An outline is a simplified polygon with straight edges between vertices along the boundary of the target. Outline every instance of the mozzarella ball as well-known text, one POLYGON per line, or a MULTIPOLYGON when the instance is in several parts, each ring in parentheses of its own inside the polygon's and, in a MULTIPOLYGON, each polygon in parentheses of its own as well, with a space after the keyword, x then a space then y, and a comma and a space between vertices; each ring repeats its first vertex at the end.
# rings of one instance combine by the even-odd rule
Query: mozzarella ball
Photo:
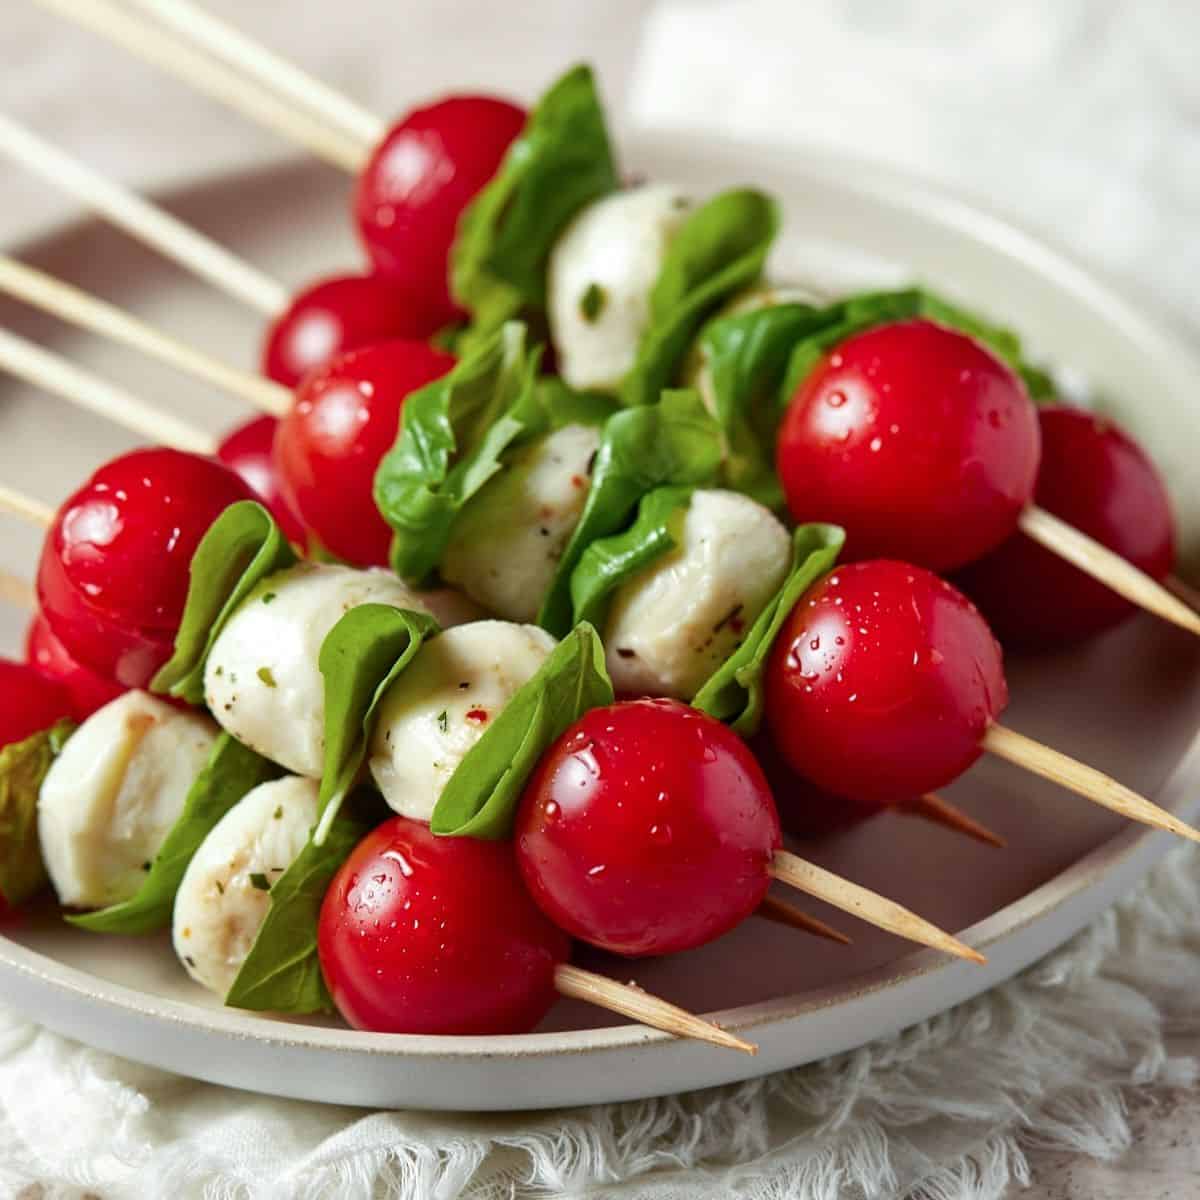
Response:
POLYGON ((785 527, 768 509, 740 493, 721 490, 695 491, 685 514, 677 514, 676 546, 618 589, 610 609, 604 638, 608 668, 617 694, 661 696, 689 700, 734 650, 788 574, 792 542, 785 527))
POLYGON ((461 761, 516 692, 535 674, 556 644, 555 639, 538 627, 498 621, 482 621, 451 629, 425 643, 382 700, 368 752, 368 769, 387 803, 397 814, 428 822, 444 787, 461 761))
POLYGON ((322 642, 339 619, 353 608, 370 602, 430 612, 436 594, 415 592, 390 572, 305 562, 269 576, 246 597, 216 639, 205 665, 205 701, 220 725, 243 744, 298 775, 320 777, 324 751, 324 690, 318 662, 322 642))
POLYGON ((212 829, 191 860, 176 896, 173 921, 173 941, 176 953, 193 980, 224 998, 232 985, 253 944, 270 906, 269 887, 275 884, 304 848, 317 817, 318 783, 311 779, 290 776, 252 788, 212 829))
POLYGON ((613 194, 585 208, 566 229, 551 253, 548 268, 548 319, 561 375, 573 388, 615 391, 634 363, 639 342, 650 320, 650 296, 660 272, 670 242, 690 213, 690 199, 670 185, 647 185, 613 194))
POLYGON ((555 570, 582 512, 590 486, 589 468, 601 441, 599 428, 570 424, 520 449, 509 464, 476 495, 458 517, 441 563, 441 576, 505 621, 533 622, 550 586, 555 570))
POLYGON ((176 708, 141 691, 129 691, 93 713, 73 734, 43 780, 38 803, 39 839, 48 873, 62 905, 77 908, 100 908, 126 901, 137 893, 155 856, 182 812, 189 791, 208 760, 218 729, 207 717, 176 708))

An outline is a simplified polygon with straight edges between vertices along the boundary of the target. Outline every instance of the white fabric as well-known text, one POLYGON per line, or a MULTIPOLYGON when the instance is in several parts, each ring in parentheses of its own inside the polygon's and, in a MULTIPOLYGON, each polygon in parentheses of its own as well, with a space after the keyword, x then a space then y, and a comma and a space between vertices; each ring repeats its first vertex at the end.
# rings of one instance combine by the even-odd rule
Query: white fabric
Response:
POLYGON ((922 1200, 1000 1200, 1009 1181, 1027 1182, 1025 1148, 1057 1147, 1109 1158, 1130 1141, 1123 1096, 1132 1087, 1193 1084, 1197 1063, 1167 1056, 1163 1032, 1200 1029, 1194 990, 1200 966, 1200 852, 1186 846, 1175 852, 1138 896, 1104 915, 1074 942, 1018 979, 914 1030, 839 1058, 758 1081, 680 1097, 553 1114, 463 1117, 401 1113, 364 1115, 344 1108, 271 1100, 190 1082, 86 1049, 3 1014, 0 1020, 0 1190, 40 1180, 47 1200, 81 1200, 89 1192, 110 1200, 493 1200, 586 1195, 594 1200, 884 1200, 923 1185, 922 1200))

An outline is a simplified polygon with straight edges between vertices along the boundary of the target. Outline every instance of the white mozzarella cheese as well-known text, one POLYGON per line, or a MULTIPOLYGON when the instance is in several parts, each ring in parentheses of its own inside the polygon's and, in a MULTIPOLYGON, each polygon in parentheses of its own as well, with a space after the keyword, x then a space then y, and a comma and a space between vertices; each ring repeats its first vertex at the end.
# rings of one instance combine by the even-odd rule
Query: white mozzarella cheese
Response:
POLYGON ((172 940, 178 956, 193 980, 224 998, 251 948, 269 909, 269 890, 301 852, 316 821, 318 785, 315 780, 290 776, 252 788, 214 827, 191 860, 175 899, 172 940))
POLYGON ((605 641, 608 668, 617 693, 691 699, 711 674, 732 652, 787 575, 792 548, 787 530, 768 509, 740 493, 721 490, 699 490, 679 520, 675 547, 617 590, 606 624, 605 641))
POLYGON ((634 363, 637 347, 650 318, 650 297, 671 240, 689 214, 690 198, 670 185, 646 185, 610 195, 585 208, 566 229, 551 253, 548 269, 548 319, 561 375, 574 388, 614 391, 634 363))
POLYGON ((323 682, 318 665, 319 650, 327 634, 346 612, 368 602, 425 611, 444 617, 463 606, 453 594, 417 593, 389 572, 325 564, 304 563, 269 576, 250 593, 220 632, 204 667, 206 703, 221 726, 245 745, 296 774, 319 778, 322 769, 324 746, 323 682))
POLYGON ((590 486, 589 468, 600 441, 599 428, 573 424, 562 428, 522 448, 504 470, 494 477, 468 504, 456 522, 441 563, 442 577, 506 621, 533 622, 551 583, 557 565, 581 515, 590 486))
POLYGON ((67 907, 98 908, 126 901, 138 891, 147 870, 182 811, 189 790, 205 764, 218 730, 205 716, 182 711, 139 690, 123 694, 90 716, 73 734, 43 780, 38 807, 39 837, 47 870, 60 902, 67 907))
POLYGON ((470 748, 474 746, 514 693, 535 674, 555 645, 555 639, 538 627, 498 621, 482 621, 451 629, 425 643, 381 702, 377 724, 369 748, 368 770, 391 809, 411 819, 428 821, 446 783, 470 748))

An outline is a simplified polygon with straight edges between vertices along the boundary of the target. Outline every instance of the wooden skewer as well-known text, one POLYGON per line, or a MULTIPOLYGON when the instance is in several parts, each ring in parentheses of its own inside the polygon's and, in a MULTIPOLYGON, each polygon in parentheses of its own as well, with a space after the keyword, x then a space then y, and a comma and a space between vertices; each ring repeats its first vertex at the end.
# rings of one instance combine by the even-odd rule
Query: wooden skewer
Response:
POLYGON ((289 304, 288 289, 220 245, 152 203, 80 163, 0 113, 0 151, 40 177, 58 187, 136 239, 140 240, 246 305, 270 317, 278 316, 289 304))
POLYGON ((567 964, 561 964, 555 970, 555 987, 561 995, 599 1006, 679 1037, 698 1039, 718 1046, 735 1049, 751 1055, 757 1054, 757 1046, 726 1031, 719 1026, 651 994, 634 985, 621 984, 604 976, 567 964))
MULTIPOLYGON (((90 295, 37 269, 0 254, 0 290, 69 322, 132 347, 231 393, 274 416, 281 416, 291 409, 292 395, 289 390, 268 379, 235 369, 152 327, 117 307, 90 295)), ((170 437, 164 436, 159 439, 168 444, 176 444, 170 437)))
POLYGON ((776 923, 784 925, 845 945, 852 945, 852 939, 832 926, 809 915, 798 908, 772 895, 767 894, 754 914, 776 923))
POLYGON ((0 483, 0 509, 42 527, 51 526, 55 516, 54 510, 40 502, 0 483))
POLYGON ((1005 839, 940 795, 930 793, 902 807, 908 812, 988 845, 998 848, 1004 848, 1008 845, 1005 839))
POLYGON ((32 586, 24 579, 0 568, 0 601, 25 610, 33 610, 36 606, 36 595, 32 586))
POLYGON ((387 132, 386 124, 377 116, 335 89, 289 62, 246 35, 186 0, 126 0, 133 5, 149 13, 179 36, 237 68, 262 87, 309 111, 314 116, 370 149, 379 143, 387 132))
POLYGON ((889 899, 840 877, 787 851, 777 851, 769 870, 773 878, 824 901, 869 923, 907 939, 977 963, 987 962, 984 956, 918 915, 889 899))
POLYGON ((209 96, 247 114, 283 136, 302 145, 330 163, 353 173, 361 169, 368 157, 367 147, 316 119, 303 110, 246 79, 240 73, 198 51, 109 0, 37 0, 44 6, 107 38, 146 61, 176 75, 209 96))
POLYGON ((1195 611, 1200 611, 1200 591, 1181 578, 1175 575, 1171 575, 1164 581, 1164 585, 1168 591, 1195 611))
POLYGON ((1200 832, 1102 772, 1002 725, 992 724, 981 741, 984 749, 1078 794, 1129 819, 1200 842, 1200 832))
POLYGON ((1162 585, 1120 556, 1052 514, 1034 505, 1023 510, 1018 522, 1020 530, 1032 539, 1140 607, 1200 637, 1200 614, 1173 595, 1162 585))
POLYGON ((123 390, 75 366, 66 359, 8 331, 0 329, 0 368, 75 404, 105 417, 140 435, 172 447, 205 455, 214 454, 217 443, 210 435, 172 416, 150 406, 123 390))

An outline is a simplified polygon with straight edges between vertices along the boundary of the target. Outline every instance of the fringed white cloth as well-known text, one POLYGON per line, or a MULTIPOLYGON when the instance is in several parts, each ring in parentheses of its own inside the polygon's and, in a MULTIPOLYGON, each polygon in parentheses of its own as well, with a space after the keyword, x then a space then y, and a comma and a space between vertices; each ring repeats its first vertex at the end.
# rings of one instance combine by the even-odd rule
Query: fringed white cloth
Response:
POLYGON ((7 1197, 38 1180, 44 1200, 424 1200, 513 1200, 564 1196, 608 1200, 893 1200, 920 1190, 921 1200, 1000 1200, 1009 1184, 1028 1181, 1027 1149, 1054 1147, 1103 1158, 1119 1155, 1131 1137, 1124 1104, 1134 1088, 1190 1085, 1197 1076, 1193 1060, 1169 1057, 1163 1036, 1200 1027, 1194 991, 1200 975, 1200 852, 1186 846, 1173 853, 1142 888, 1060 951, 1015 980, 943 1016, 849 1055, 748 1083, 679 1097, 547 1114, 463 1117, 405 1112, 366 1114, 343 1108, 269 1099, 194 1083, 83 1048, 4 1014, 0 1020, 0 1193, 7 1197))

